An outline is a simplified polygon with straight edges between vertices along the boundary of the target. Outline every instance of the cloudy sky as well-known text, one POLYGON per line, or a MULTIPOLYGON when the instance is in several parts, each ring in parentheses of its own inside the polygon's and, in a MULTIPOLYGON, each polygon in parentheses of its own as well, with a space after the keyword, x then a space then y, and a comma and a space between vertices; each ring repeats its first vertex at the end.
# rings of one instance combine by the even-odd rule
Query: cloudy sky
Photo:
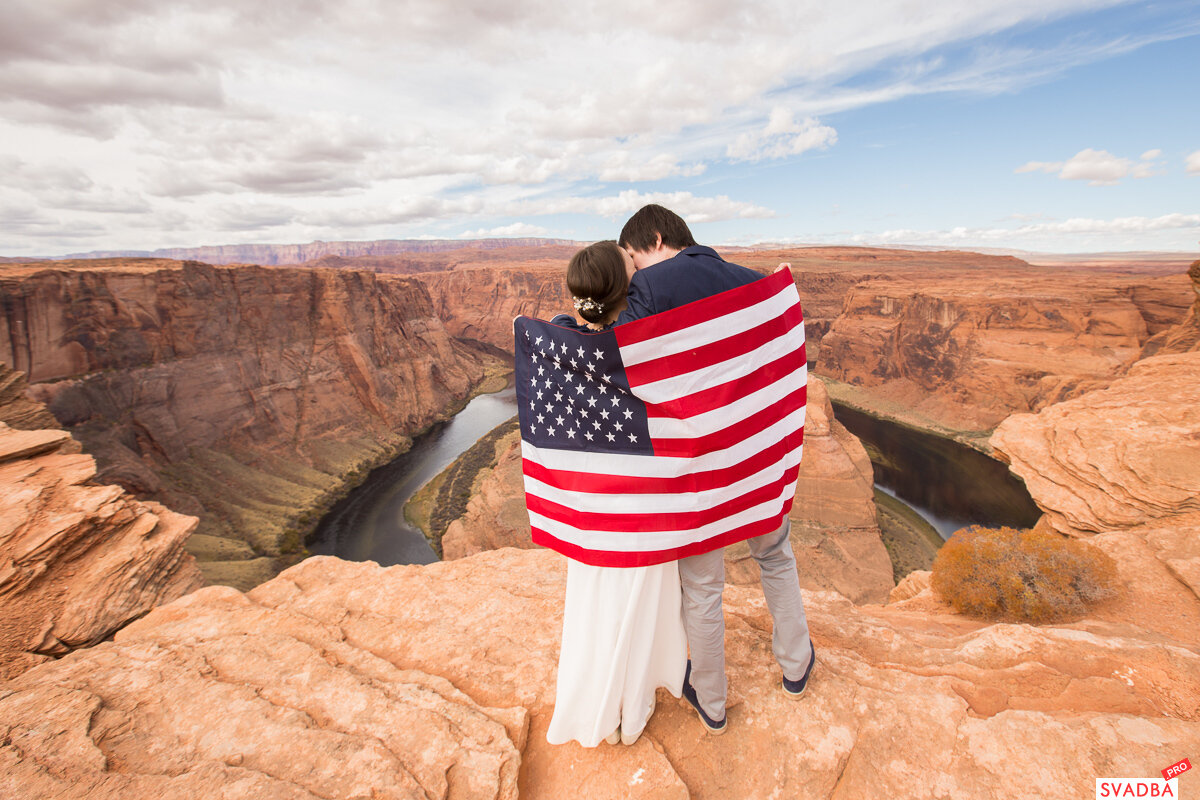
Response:
POLYGON ((646 202, 661 202, 686 216, 701 241, 906 244, 1058 250, 1200 250, 1200 0, 1130 3, 1088 0, 854 0, 838 4, 808 0, 606 0, 596 3, 567 0, 6 0, 0 45, 0 256, 231 243, 426 237, 546 236, 585 240, 614 237, 627 215, 646 202))

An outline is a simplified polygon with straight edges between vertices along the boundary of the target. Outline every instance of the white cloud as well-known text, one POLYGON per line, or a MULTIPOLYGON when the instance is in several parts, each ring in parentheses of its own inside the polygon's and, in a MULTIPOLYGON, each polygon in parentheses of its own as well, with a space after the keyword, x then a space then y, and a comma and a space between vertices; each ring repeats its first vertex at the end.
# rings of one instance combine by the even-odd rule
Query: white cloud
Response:
POLYGON ((797 155, 813 149, 824 149, 836 143, 838 134, 833 128, 822 124, 816 118, 808 117, 799 122, 794 121, 792 110, 776 106, 771 112, 766 126, 760 130, 742 133, 726 148, 726 155, 734 161, 758 161, 766 159, 779 159, 797 155))
POLYGON ((1137 241, 1148 234, 1175 231, 1191 236, 1200 236, 1200 214, 1172 213, 1155 217, 1134 216, 1107 219, 1081 218, 1030 223, 1011 228, 975 228, 963 226, 945 230, 894 229, 875 234, 863 234, 853 237, 856 241, 892 244, 918 244, 955 246, 1004 244, 1008 246, 1043 247, 1062 251, 1064 242, 1071 242, 1074 249, 1090 249, 1101 250, 1111 245, 1137 241), (1078 247, 1079 242, 1091 242, 1083 247, 1078 247))
POLYGON ((548 231, 542 227, 521 222, 511 224, 488 229, 479 229, 462 233, 458 238, 470 239, 516 237, 516 238, 545 237, 548 231))
POLYGON ((1192 174, 1200 174, 1200 149, 1187 155, 1185 164, 1187 173, 1192 174))
POLYGON ((1060 178, 1070 180, 1088 180, 1090 185, 1113 185, 1129 174, 1132 162, 1125 158, 1119 158, 1106 151, 1088 148, 1081 151, 1066 162, 1059 174, 1060 178))
POLYGON ((1085 180, 1094 186, 1116 185, 1124 177, 1145 178, 1164 174, 1163 162, 1155 161, 1161 154, 1161 150, 1149 150, 1142 154, 1140 163, 1135 163, 1130 159, 1116 156, 1107 151, 1088 148, 1080 151, 1065 162, 1053 162, 1031 161, 1016 168, 1015 173, 1041 172, 1058 175, 1063 180, 1085 180))

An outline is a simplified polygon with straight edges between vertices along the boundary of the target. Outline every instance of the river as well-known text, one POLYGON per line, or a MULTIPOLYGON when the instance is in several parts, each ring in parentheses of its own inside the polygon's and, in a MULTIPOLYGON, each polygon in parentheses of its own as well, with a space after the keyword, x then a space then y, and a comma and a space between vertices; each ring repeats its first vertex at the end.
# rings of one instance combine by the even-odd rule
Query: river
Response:
POLYGON ((392 461, 371 471, 363 483, 354 489, 325 515, 309 540, 307 548, 314 555, 333 555, 352 561, 375 561, 382 565, 433 563, 438 558, 421 531, 408 523, 404 516, 404 505, 420 487, 437 475, 480 438, 516 413, 515 387, 510 387, 497 393, 479 395, 451 420, 436 426, 416 439, 409 450, 392 461))
POLYGON ((835 418, 863 442, 872 458, 876 487, 904 502, 924 517, 946 539, 957 530, 968 525, 1031 527, 1041 515, 1023 483, 1005 464, 963 444, 874 417, 834 402, 835 418))

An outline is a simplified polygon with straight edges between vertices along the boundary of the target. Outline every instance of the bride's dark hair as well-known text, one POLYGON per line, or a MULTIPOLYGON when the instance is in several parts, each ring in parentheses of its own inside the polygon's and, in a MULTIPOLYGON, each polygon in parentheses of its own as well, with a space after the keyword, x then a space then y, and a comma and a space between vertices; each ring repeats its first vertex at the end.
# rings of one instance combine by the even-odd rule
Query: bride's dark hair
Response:
POLYGON ((624 256, 616 241, 599 241, 580 250, 571 258, 567 270, 567 285, 575 300, 575 306, 584 320, 595 323, 602 321, 626 296, 628 285, 624 256))

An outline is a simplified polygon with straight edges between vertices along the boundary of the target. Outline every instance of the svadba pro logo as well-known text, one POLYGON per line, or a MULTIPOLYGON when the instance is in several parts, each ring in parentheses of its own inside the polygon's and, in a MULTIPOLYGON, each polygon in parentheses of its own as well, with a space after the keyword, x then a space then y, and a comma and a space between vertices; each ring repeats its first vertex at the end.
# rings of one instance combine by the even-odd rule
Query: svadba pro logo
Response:
POLYGON ((1177 779, 1166 780, 1159 778, 1097 778, 1096 783, 1096 798, 1106 800, 1119 800, 1141 798, 1154 799, 1169 798, 1173 800, 1179 797, 1177 779))
POLYGON ((1191 769, 1190 761, 1186 758, 1162 770, 1162 778, 1096 778, 1096 800, 1120 800, 1124 798, 1179 798, 1178 781, 1177 776, 1191 769))

